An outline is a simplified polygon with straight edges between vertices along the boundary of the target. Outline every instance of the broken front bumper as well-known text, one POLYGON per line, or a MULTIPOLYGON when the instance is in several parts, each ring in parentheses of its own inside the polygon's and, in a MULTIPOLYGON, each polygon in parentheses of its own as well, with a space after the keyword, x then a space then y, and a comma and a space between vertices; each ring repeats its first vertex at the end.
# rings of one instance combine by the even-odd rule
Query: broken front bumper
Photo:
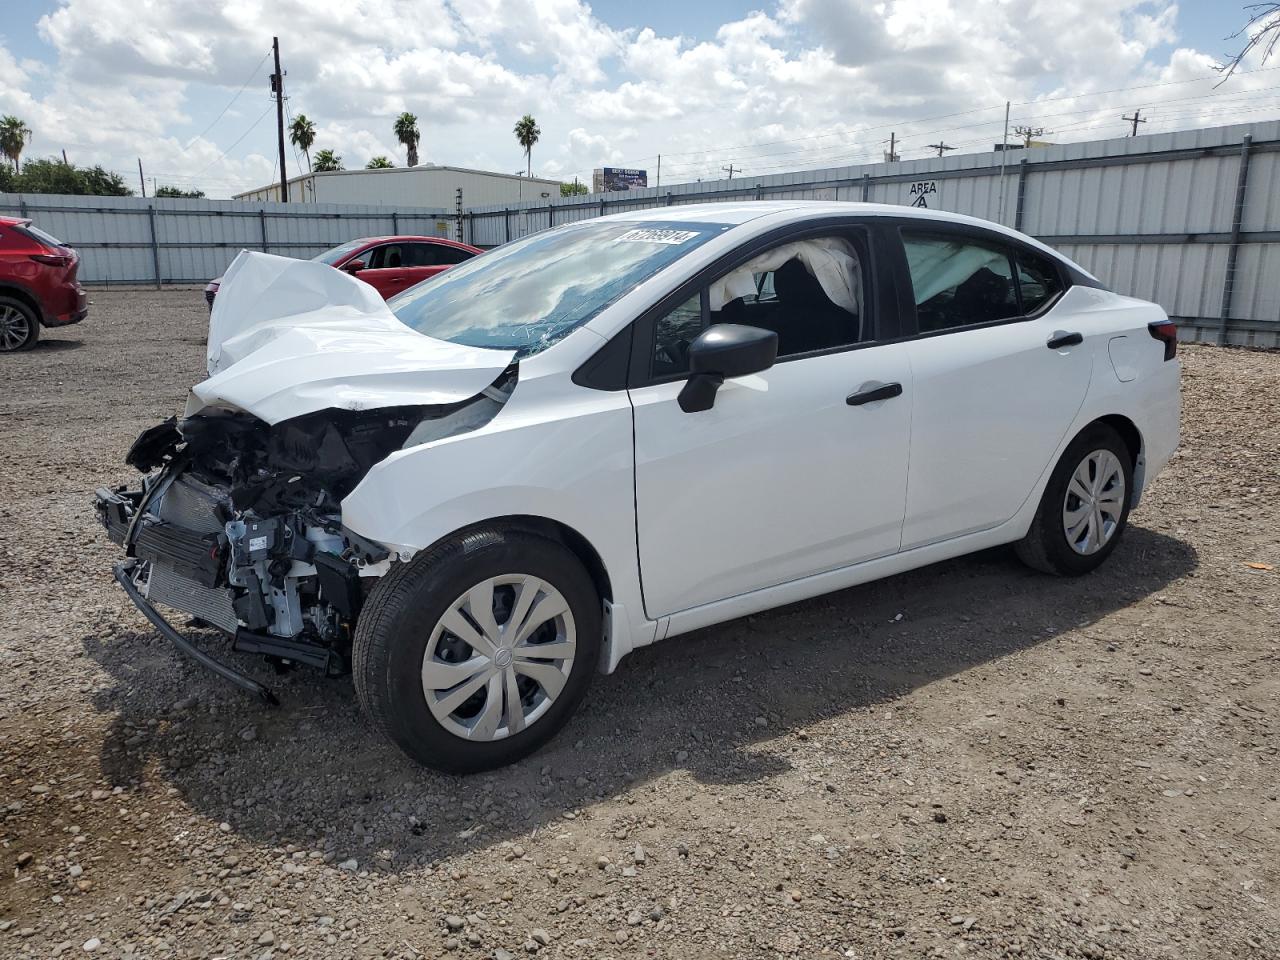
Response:
POLYGON ((156 603, 179 610, 233 637, 232 651, 259 654, 289 662, 307 664, 330 674, 345 672, 345 658, 337 652, 303 640, 272 636, 247 629, 239 622, 232 593, 220 579, 221 565, 225 562, 226 542, 210 530, 200 531, 145 515, 152 492, 163 489, 159 478, 145 490, 97 489, 94 506, 109 538, 132 556, 114 566, 114 577, 129 597, 156 630, 187 656, 229 682, 272 704, 279 702, 268 688, 206 653, 179 632, 156 607, 156 603))

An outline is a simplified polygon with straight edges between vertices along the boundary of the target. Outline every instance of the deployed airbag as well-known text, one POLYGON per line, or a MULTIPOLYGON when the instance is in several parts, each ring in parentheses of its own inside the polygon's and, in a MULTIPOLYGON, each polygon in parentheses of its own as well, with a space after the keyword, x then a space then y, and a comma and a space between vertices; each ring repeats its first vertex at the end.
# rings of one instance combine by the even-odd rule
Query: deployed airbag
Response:
POLYGON ((776 270, 791 259, 799 259, 810 274, 816 278, 829 299, 838 306, 860 317, 862 313, 860 264, 854 246, 843 238, 823 237, 786 244, 769 250, 732 271, 712 284, 709 289, 711 311, 719 311, 728 303, 741 297, 756 296, 756 276, 776 270))

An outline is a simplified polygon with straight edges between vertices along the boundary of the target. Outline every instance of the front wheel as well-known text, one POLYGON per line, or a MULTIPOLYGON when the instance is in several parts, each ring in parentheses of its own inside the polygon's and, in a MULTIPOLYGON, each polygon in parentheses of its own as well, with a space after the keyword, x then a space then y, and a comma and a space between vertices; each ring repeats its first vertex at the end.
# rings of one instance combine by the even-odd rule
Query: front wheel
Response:
POLYGON ((1115 547, 1127 523, 1133 487, 1132 456, 1120 435, 1112 427, 1099 423, 1087 428, 1068 446, 1050 478, 1035 517, 1025 538, 1015 546, 1019 558, 1034 569, 1061 576, 1080 576, 1099 567, 1115 547))
POLYGON ((601 601, 587 571, 575 555, 560 542, 524 531, 495 528, 477 530, 435 546, 385 576, 372 592, 359 619, 354 640, 354 682, 362 708, 380 730, 419 763, 447 772, 470 773, 510 764, 539 749, 567 722, 583 697, 596 666, 602 635, 601 601))

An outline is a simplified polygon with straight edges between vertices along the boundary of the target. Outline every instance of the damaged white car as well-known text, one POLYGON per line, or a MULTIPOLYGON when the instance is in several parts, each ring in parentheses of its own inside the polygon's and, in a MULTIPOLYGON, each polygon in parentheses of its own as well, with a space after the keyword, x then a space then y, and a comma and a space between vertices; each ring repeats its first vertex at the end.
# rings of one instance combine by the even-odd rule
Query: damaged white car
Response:
POLYGON ((99 489, 96 506, 111 538, 126 549, 116 577, 151 623, 192 658, 270 700, 267 689, 179 634, 159 608, 175 609, 226 632, 231 650, 352 675, 363 709, 388 736, 421 763, 455 772, 491 768, 528 755, 568 721, 595 671, 611 671, 631 649, 700 627, 1006 542, 1035 568, 1069 576, 1094 570, 1116 546, 1132 505, 1177 446, 1179 409, 1175 330, 1159 307, 1109 292, 1087 272, 1036 241, 994 224, 931 211, 859 204, 756 202, 647 210, 566 225, 506 245, 384 303, 375 290, 323 265, 243 252, 229 270, 211 315, 207 379, 193 388, 185 414, 142 433, 126 460, 145 475, 139 488, 99 489))

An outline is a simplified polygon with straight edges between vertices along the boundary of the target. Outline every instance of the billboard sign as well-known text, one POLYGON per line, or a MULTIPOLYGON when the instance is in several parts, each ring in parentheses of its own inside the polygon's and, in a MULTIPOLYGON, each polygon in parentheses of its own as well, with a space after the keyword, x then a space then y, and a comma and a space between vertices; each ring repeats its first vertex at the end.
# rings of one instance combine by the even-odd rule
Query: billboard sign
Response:
POLYGON ((593 176, 593 187, 595 192, 602 192, 623 191, 647 187, 647 171, 643 169, 605 167, 595 169, 593 176))

